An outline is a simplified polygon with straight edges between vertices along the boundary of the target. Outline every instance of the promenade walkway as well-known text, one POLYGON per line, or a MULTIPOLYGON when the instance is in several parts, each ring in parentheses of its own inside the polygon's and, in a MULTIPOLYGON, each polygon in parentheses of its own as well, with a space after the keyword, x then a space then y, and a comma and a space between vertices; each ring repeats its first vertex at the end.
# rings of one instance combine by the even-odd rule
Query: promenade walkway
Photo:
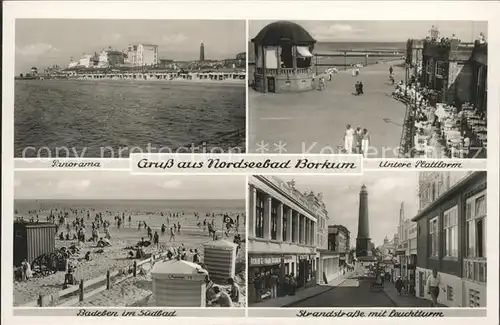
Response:
MULTIPOLYGON (((327 81, 327 88, 322 91, 316 90, 301 93, 279 94, 268 93, 264 94, 249 89, 249 107, 248 111, 249 127, 249 152, 266 153, 338 153, 338 146, 343 146, 343 136, 346 124, 350 124, 354 128, 359 126, 369 130, 371 137, 371 152, 368 157, 373 158, 385 157, 397 158, 406 106, 389 96, 395 86, 388 83, 389 64, 375 64, 360 69, 360 76, 352 77, 349 70, 333 74, 331 83, 327 81), (364 83, 364 96, 353 96, 355 83, 360 79, 364 83), (384 154, 383 147, 392 149, 384 154)), ((392 62, 397 81, 404 79, 404 69, 393 65, 401 62, 392 62)))

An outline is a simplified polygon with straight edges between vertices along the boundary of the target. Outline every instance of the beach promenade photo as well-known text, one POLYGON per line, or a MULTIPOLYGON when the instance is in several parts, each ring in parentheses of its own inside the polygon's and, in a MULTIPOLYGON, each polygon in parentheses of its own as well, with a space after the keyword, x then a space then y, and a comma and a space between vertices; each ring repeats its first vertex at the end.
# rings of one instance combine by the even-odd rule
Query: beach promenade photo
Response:
POLYGON ((430 158, 485 158, 487 145, 486 99, 487 95, 487 23, 470 21, 440 22, 436 25, 422 21, 344 21, 249 21, 249 152, 265 153, 357 153, 369 158, 425 157, 430 158))
POLYGON ((245 123, 246 37, 244 21, 204 20, 34 19, 17 19, 16 24, 14 142, 15 158, 48 157, 128 158, 131 152, 150 153, 232 151, 245 152, 245 123))
POLYGON ((222 176, 177 176, 153 180, 147 177, 131 177, 125 172, 104 173, 96 171, 79 173, 63 172, 52 173, 16 172, 14 224, 14 306, 35 307, 74 306, 127 307, 244 307, 246 303, 246 270, 244 177, 222 176))

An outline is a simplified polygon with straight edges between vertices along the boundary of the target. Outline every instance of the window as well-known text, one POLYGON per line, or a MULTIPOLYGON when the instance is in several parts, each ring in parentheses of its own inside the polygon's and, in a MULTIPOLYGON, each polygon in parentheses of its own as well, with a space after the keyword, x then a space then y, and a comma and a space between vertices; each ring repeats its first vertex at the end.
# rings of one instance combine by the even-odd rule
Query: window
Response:
POLYGON ((439 61, 437 61, 436 64, 436 76, 442 78, 444 76, 445 72, 445 62, 439 61))
POLYGON ((444 212, 443 216, 443 220, 444 224, 443 227, 444 229, 445 257, 458 257, 458 209, 456 205, 454 207, 444 212))
POLYGON ((433 257, 438 257, 439 255, 439 234, 438 217, 434 217, 436 218, 431 219, 429 223, 429 231, 431 243, 430 244, 430 248, 431 248, 430 252, 430 256, 433 257))
POLYGON ((296 243, 297 229, 297 219, 299 218, 295 218, 292 212, 292 242, 296 243))
POLYGON ((283 228, 282 235, 282 239, 283 241, 287 241, 287 237, 288 233, 287 234, 288 228, 288 208, 284 208, 283 211, 283 223, 282 230, 283 228))
POLYGON ((277 238, 277 209, 278 205, 272 203, 271 206, 271 238, 272 240, 276 240, 277 238))
POLYGON ((257 195, 256 209, 256 213, 255 220, 256 218, 255 227, 255 236, 259 238, 263 238, 264 236, 264 199, 262 195, 258 192, 257 195))
POLYGON ((449 301, 453 301, 453 288, 451 286, 447 286, 446 292, 447 294, 447 300, 449 301))
POLYGON ((466 223, 467 257, 475 257, 486 258, 486 193, 484 191, 466 200, 466 223))
POLYGON ((480 307, 480 292, 476 290, 472 289, 469 289, 469 307, 480 307))

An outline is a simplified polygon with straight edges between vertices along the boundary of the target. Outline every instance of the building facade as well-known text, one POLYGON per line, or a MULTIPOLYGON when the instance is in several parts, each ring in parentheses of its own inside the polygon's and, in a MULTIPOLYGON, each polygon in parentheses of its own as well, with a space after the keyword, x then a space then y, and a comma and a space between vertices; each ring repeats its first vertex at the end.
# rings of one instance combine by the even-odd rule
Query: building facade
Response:
POLYGON ((136 45, 129 45, 127 51, 127 58, 125 62, 134 66, 155 66, 159 64, 159 59, 158 46, 151 44, 138 44, 136 45))
POLYGON ((437 94, 436 101, 459 107, 465 103, 471 103, 476 108, 485 112, 487 93, 487 42, 479 40, 473 43, 461 43, 459 39, 439 40, 427 40, 423 41, 422 54, 422 64, 421 85, 438 92, 437 94))
MULTIPOLYGON (((469 172, 464 175, 460 172, 454 177, 447 177, 446 174, 454 174, 458 172, 441 172, 445 179, 454 179, 453 184, 444 182, 447 186, 429 201, 427 194, 420 197, 423 201, 419 213, 412 219, 417 225, 416 296, 425 299, 430 299, 426 286, 426 281, 433 270, 438 270, 441 280, 441 293, 438 299, 439 303, 452 307, 486 307, 486 273, 487 269, 486 246, 486 190, 487 186, 486 172, 469 172)), ((435 171, 422 174, 420 185, 425 188, 436 183, 435 171)))
MULTIPOLYGON (((248 268, 250 281, 252 275, 270 272, 279 275, 281 281, 287 275, 293 274, 297 279, 298 286, 303 288, 313 286, 321 282, 322 266, 328 264, 323 262, 322 258, 329 259, 329 256, 320 256, 320 249, 327 250, 327 236, 325 231, 321 234, 320 225, 324 223, 325 230, 328 215, 321 194, 303 193, 296 189, 294 181, 285 182, 275 177, 253 176, 249 178, 248 191, 249 195, 248 240, 247 239, 249 264, 248 268)), ((253 284, 249 282, 250 294, 250 303, 260 301, 255 295, 261 294, 253 290, 253 284)))

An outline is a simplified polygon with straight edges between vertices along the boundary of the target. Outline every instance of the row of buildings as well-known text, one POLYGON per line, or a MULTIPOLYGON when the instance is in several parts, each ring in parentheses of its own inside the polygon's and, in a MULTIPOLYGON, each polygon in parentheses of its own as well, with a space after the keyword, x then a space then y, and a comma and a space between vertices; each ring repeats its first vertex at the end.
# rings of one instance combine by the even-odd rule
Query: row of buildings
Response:
MULTIPOLYGON (((249 288, 254 288, 252 280, 257 275, 263 275, 273 273, 278 275, 282 278, 292 274, 296 277, 299 288, 305 288, 320 284, 328 283, 343 273, 349 264, 350 238, 350 233, 348 229, 341 225, 328 226, 329 218, 321 193, 302 192, 296 188, 294 181, 286 182, 276 177, 268 176, 253 176, 249 178, 248 191, 248 200, 250 209, 248 220, 248 256, 249 288)), ((249 289, 249 304, 262 300, 258 295, 265 294, 265 290, 257 290, 249 289)), ((278 295, 285 294, 281 291, 278 295)))
POLYGON ((101 68, 114 67, 122 65, 137 66, 154 66, 159 64, 160 60, 158 56, 158 45, 148 44, 138 44, 136 45, 129 45, 127 49, 128 50, 120 51, 109 48, 107 50, 103 50, 99 53, 89 54, 83 54, 81 58, 76 61, 72 59, 67 68, 101 68))
POLYGON ((487 292, 487 260, 486 237, 487 211, 487 181, 486 172, 420 172, 419 177, 419 210, 416 216, 409 219, 404 216, 403 203, 401 208, 399 225, 393 243, 395 259, 394 268, 395 276, 407 277, 410 282, 411 293, 422 299, 430 299, 425 282, 434 269, 440 273, 442 290, 437 302, 450 307, 485 307, 487 292))
POLYGON ((423 40, 411 39, 407 42, 406 64, 411 76, 417 76, 421 86, 436 92, 435 101, 459 107, 464 103, 470 103, 480 111, 486 112, 487 100, 487 89, 488 45, 482 33, 474 43, 464 43, 455 37, 449 38, 439 38, 439 32, 435 30, 429 38, 423 40))

